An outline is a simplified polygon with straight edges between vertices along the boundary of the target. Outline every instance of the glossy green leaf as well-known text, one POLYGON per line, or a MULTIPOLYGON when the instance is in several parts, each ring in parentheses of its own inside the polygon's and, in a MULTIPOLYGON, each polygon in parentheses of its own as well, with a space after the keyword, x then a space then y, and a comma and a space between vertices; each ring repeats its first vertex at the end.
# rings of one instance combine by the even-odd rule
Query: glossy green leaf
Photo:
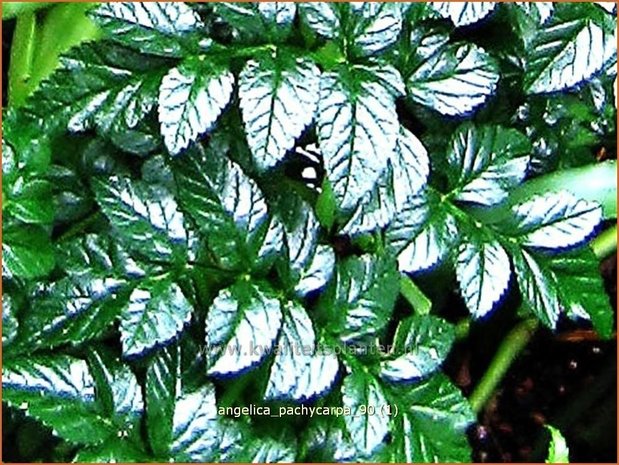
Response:
POLYGON ((94 19, 110 38, 121 43, 126 46, 148 53, 165 56, 180 56, 184 54, 184 49, 187 45, 189 34, 199 31, 203 25, 198 15, 186 3, 178 2, 118 2, 116 3, 104 3, 93 12, 94 19))
POLYGON ((557 250, 572 248, 581 244, 590 238, 602 219, 601 207, 597 204, 578 199, 567 191, 536 196, 513 207, 512 210, 514 229, 511 234, 519 237, 525 246, 536 249, 557 250))
POLYGON ((538 31, 530 46, 525 75, 525 90, 532 94, 553 92, 573 87, 590 78, 602 69, 607 62, 615 57, 617 52, 616 21, 611 31, 597 20, 594 12, 595 6, 583 3, 579 8, 557 10, 549 22, 538 31))
POLYGON ((549 265, 556 277, 561 302, 570 316, 589 317, 595 329, 602 338, 610 338, 614 330, 614 318, 609 299, 605 292, 603 282, 600 274, 599 261, 589 247, 554 257, 550 260, 549 265))
POLYGON ((239 78, 239 94, 248 143, 256 164, 261 169, 268 169, 279 163, 293 146, 295 141, 312 121, 318 101, 319 81, 319 71, 315 64, 307 59, 287 57, 283 52, 276 52, 273 60, 264 59, 259 62, 254 60, 248 61, 239 78))
POLYGON ((210 462, 220 443, 220 431, 218 427, 218 418, 214 387, 209 384, 199 390, 191 393, 185 393, 178 398, 174 412, 173 423, 172 442, 169 455, 179 461, 204 462, 210 462))
POLYGON ((169 447, 172 441, 173 419, 177 397, 180 393, 180 350, 177 345, 173 344, 158 351, 149 364, 146 374, 146 418, 148 435, 153 452, 160 457, 166 457, 169 453, 169 447))
POLYGON ((182 160, 177 172, 180 202, 187 213, 194 221, 205 238, 209 250, 220 265, 226 268, 238 268, 243 271, 252 266, 262 246, 269 223, 268 209, 264 196, 253 179, 247 176, 240 166, 225 157, 226 146, 220 148, 215 146, 206 152, 198 150, 194 151, 182 160))
POLYGON ((432 2, 431 5, 434 10, 439 13, 442 17, 449 18, 457 27, 470 25, 488 16, 496 7, 496 2, 432 2))
POLYGON ((384 379, 391 382, 409 381, 425 377, 437 370, 447 356, 455 338, 455 334, 452 325, 437 317, 429 315, 408 318, 399 324, 394 339, 394 346, 388 360, 381 362, 380 376, 384 379))
POLYGON ((16 360, 5 360, 2 371, 3 387, 3 401, 47 425, 60 437, 73 443, 95 444, 103 441, 116 432, 116 428, 110 419, 97 412, 95 401, 95 388, 94 381, 86 363, 82 360, 66 356, 56 356, 52 357, 32 357, 16 360))
POLYGON ((211 130, 232 96, 234 77, 229 71, 219 68, 211 63, 199 59, 184 62, 178 67, 172 69, 164 76, 159 90, 158 111, 161 133, 167 148, 172 155, 178 155, 200 136, 207 131, 211 130))
POLYGON ((53 127, 65 127, 76 132, 94 128, 104 132, 122 132, 136 127, 155 106, 158 86, 167 68, 167 62, 157 58, 144 56, 121 47, 102 42, 91 42, 71 51, 61 59, 61 67, 48 80, 43 82, 27 106, 27 111, 47 125, 53 127), (55 118, 48 118, 51 113, 55 118))
POLYGON ((249 369, 262 360, 269 354, 276 339, 282 323, 281 303, 272 295, 272 291, 264 285, 258 285, 245 282, 239 282, 219 292, 209 311, 206 322, 206 344, 208 356, 208 374, 221 376, 234 374, 249 369))
POLYGON ((151 260, 158 261, 172 261, 174 257, 184 253, 187 245, 188 235, 184 222, 184 217, 171 194, 163 186, 152 186, 124 177, 114 176, 107 180, 97 180, 94 186, 97 200, 103 211, 110 221, 126 247, 151 260))
POLYGON ((388 403, 380 385, 372 376, 360 370, 354 370, 343 380, 342 393, 342 404, 350 409, 351 414, 344 417, 347 429, 353 442, 361 453, 365 455, 370 455, 381 445, 389 431, 389 417, 384 410, 388 403))
POLYGON ((456 264, 456 275, 458 280, 460 292, 470 313, 477 318, 481 318, 490 313, 504 295, 510 282, 511 268, 509 258, 504 248, 495 240, 479 240, 471 238, 459 246, 456 264))
POLYGON ((316 338, 312 323, 304 308, 295 302, 288 302, 284 308, 284 316, 282 328, 275 349, 275 355, 265 393, 265 399, 306 401, 322 394, 334 383, 338 368, 338 360, 334 354, 322 353, 316 353, 316 338))
POLYGON ((528 308, 547 326, 554 329, 558 319, 561 307, 558 294, 556 278, 554 274, 545 266, 542 260, 537 259, 534 254, 525 250, 512 255, 512 259, 517 280, 524 301, 528 308))
POLYGON ((330 329, 339 335, 340 339, 345 342, 352 342, 379 333, 385 326, 389 320, 399 291, 399 277, 395 263, 389 256, 375 257, 368 255, 357 257, 351 257, 337 264, 335 276, 326 292, 322 305, 328 308, 332 321, 330 329))
POLYGON ((156 347, 168 343, 178 336, 190 319, 193 307, 179 286, 168 279, 140 283, 131 293, 128 304, 123 308, 120 317, 120 330, 124 357, 134 357, 141 356, 156 347))
POLYGON ((54 251, 47 233, 43 229, 33 226, 20 226, 9 224, 3 225, 2 250, 2 262, 3 276, 10 278, 25 278, 30 279, 43 277, 53 270, 55 262, 54 251))
POLYGON ((428 107, 444 115, 451 116, 464 116, 474 111, 494 94, 499 78, 499 70, 496 62, 485 50, 473 44, 468 43, 460 44, 456 43, 439 48, 419 65, 410 76, 406 82, 409 96, 414 102, 428 107))
POLYGON ((448 154, 448 162, 450 167, 452 195, 459 201, 488 206, 499 203, 504 200, 512 189, 522 182, 526 174, 532 146, 524 135, 513 129, 508 129, 498 126, 486 126, 476 127, 470 124, 465 124, 459 128, 453 136, 448 154))
POLYGON ((372 190, 387 167, 388 156, 396 149, 399 126, 395 112, 395 98, 401 91, 401 79, 397 71, 391 67, 363 66, 359 65, 347 72, 335 73, 323 73, 318 108, 318 127, 320 146, 325 162, 328 177, 341 210, 348 210, 354 207, 358 198, 372 190), (353 88, 350 80, 353 73, 358 81, 353 88))
POLYGON ((444 375, 438 374, 423 382, 411 387, 402 388, 398 390, 404 410, 395 421, 395 428, 392 449, 392 460, 396 462, 418 463, 447 462, 471 462, 471 448, 464 433, 468 426, 475 422, 475 417, 467 401, 459 390, 444 375))

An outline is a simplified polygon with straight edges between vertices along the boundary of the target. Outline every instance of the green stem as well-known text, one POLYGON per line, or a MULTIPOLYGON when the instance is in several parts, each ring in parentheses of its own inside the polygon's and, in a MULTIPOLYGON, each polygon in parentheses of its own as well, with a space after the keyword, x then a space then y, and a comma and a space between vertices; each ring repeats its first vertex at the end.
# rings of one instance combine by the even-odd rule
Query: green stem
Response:
POLYGON ((29 94, 32 84, 32 76, 33 64, 37 34, 37 22, 36 15, 31 12, 22 14, 17 18, 13 38, 11 50, 10 67, 8 73, 8 89, 9 105, 15 107, 22 105, 29 94))
POLYGON ((455 337, 456 341, 460 341, 468 337, 470 330, 471 323, 471 319, 467 317, 460 320, 455 326, 455 337))
POLYGON ((400 292, 405 299, 410 303, 416 314, 421 315, 426 315, 430 313, 432 305, 432 303, 415 284, 408 276, 402 276, 400 283, 400 292))
POLYGON ((591 243, 591 246, 595 254, 599 259, 603 259, 609 256, 617 250, 617 224, 599 234, 591 243))
POLYGON ((17 17, 26 13, 32 13, 36 11, 47 7, 53 4, 52 2, 2 2, 2 19, 4 20, 11 19, 17 17))
POLYGON ((487 370, 471 395, 469 401, 472 408, 475 413, 479 413, 484 406, 491 397, 494 392, 512 363, 527 344, 535 332, 538 326, 537 320, 533 319, 528 319, 521 322, 515 327, 510 332, 502 342, 487 370))

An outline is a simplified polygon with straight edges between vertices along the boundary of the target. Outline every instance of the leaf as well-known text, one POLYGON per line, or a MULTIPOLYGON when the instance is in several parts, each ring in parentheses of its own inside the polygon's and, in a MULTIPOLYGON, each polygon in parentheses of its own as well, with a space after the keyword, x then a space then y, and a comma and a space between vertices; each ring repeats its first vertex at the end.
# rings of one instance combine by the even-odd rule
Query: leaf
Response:
POLYGON ((195 222, 206 241, 209 248, 223 268, 237 268, 242 272, 252 266, 261 247, 268 225, 269 213, 264 196, 255 182, 244 173, 240 166, 228 159, 223 149, 212 147, 206 152, 196 150, 184 157, 176 172, 180 199, 184 210, 195 222))
POLYGON ((556 278, 553 273, 543 266, 535 256, 526 250, 512 254, 512 259, 516 275, 523 299, 526 304, 530 309, 540 320, 544 324, 552 329, 555 329, 560 311, 560 306, 556 278))
POLYGON ((3 277, 32 279, 46 276, 54 267, 55 262, 54 251, 48 236, 44 230, 38 227, 12 224, 3 224, 2 253, 2 263, 3 277))
POLYGON ((240 103, 249 146, 257 166, 261 170, 267 170, 281 161, 303 131, 311 122, 316 109, 319 93, 319 70, 312 61, 302 58, 294 59, 284 56, 283 52, 275 51, 273 59, 251 60, 247 62, 239 78, 239 91, 240 103))
POLYGON ((458 239, 457 227, 455 218, 439 200, 433 196, 426 200, 426 195, 420 195, 411 199, 410 203, 406 208, 394 221, 387 230, 386 241, 390 250, 398 255, 398 263, 400 271, 412 273, 429 270, 441 264, 445 259, 458 239))
POLYGON ((354 208, 358 198, 371 191, 386 168, 388 157, 395 151, 399 129, 399 124, 395 110, 395 101, 400 83, 399 73, 391 67, 363 66, 359 65, 352 68, 349 72, 354 74, 357 81, 353 89, 350 74, 324 73, 321 79, 320 99, 318 105, 318 129, 320 146, 325 162, 327 175, 339 204, 339 209, 345 211, 354 208))
POLYGON ((138 181, 133 181, 129 178, 113 176, 105 182, 101 180, 94 181, 94 188, 97 200, 103 212, 108 218, 126 247, 153 261, 172 261, 175 256, 181 255, 186 252, 188 238, 184 223, 184 218, 170 192, 161 186, 150 186, 138 181))
POLYGON ((120 330, 124 357, 135 357, 142 356, 155 347, 169 343, 179 334, 191 318, 192 306, 183 293, 180 287, 169 279, 140 283, 133 291, 130 296, 128 305, 122 308, 120 330))
POLYGON ((409 317, 399 324, 394 339, 393 353, 388 360, 381 362, 380 371, 381 378, 391 382, 410 381, 425 377, 437 370, 446 358, 455 339, 455 333, 452 325, 437 317, 430 315, 409 317))
POLYGON ((334 39, 340 30, 340 17, 338 9, 338 5, 327 2, 310 2, 298 4, 301 15, 309 27, 316 33, 328 39, 334 39))
POLYGON ((395 462, 423 463, 442 462, 471 462, 471 449, 464 431, 475 421, 475 416, 463 394, 442 374, 438 374, 414 386, 401 387, 398 391, 401 397, 400 405, 406 409, 396 420, 396 427, 394 433, 394 451, 392 459, 395 462))
POLYGON ((173 155, 178 155, 202 134, 212 129, 216 121, 229 102, 233 92, 234 77, 230 72, 198 59, 183 62, 180 66, 172 69, 164 76, 159 90, 158 111, 162 137, 169 152, 173 155))
POLYGON ((380 2, 360 2, 348 4, 355 20, 352 35, 354 38, 354 47, 360 56, 372 56, 383 52, 389 47, 395 43, 399 36, 402 29, 402 14, 399 5, 380 2))
POLYGON ((177 345, 173 344, 158 351, 148 366, 146 374, 146 422, 149 441, 155 455, 159 457, 169 457, 169 447, 172 441, 173 419, 177 397, 180 395, 180 351, 177 345))
POLYGON ((475 23, 489 15, 496 7, 497 2, 431 2, 431 7, 443 17, 451 19, 456 27, 466 26, 475 23))
POLYGON ((16 220, 24 223, 33 224, 48 224, 52 222, 54 217, 54 212, 53 205, 50 201, 50 197, 52 192, 52 186, 48 181, 41 179, 24 177, 17 178, 7 191, 4 198, 3 210, 3 214, 12 217, 16 220))
POLYGON ((61 58, 61 66, 49 79, 42 82, 38 90, 29 100, 26 111, 47 127, 63 129, 67 126, 70 131, 77 132, 95 128, 104 133, 121 133, 129 129, 134 129, 156 105, 157 91, 161 78, 168 66, 167 61, 154 57, 147 57, 115 45, 104 42, 90 42, 72 50, 61 58), (48 118, 51 113, 55 118, 48 118))
POLYGON ((85 444, 97 444, 115 433, 115 428, 111 420, 97 413, 95 405, 95 384, 85 361, 67 356, 57 356, 51 357, 30 357, 22 359, 4 361, 2 373, 3 387, 3 401, 52 428, 56 435, 72 443, 85 444))
POLYGON ((176 461, 199 462, 210 462, 220 442, 220 436, 214 387, 209 383, 198 391, 191 393, 186 393, 179 397, 176 403, 173 420, 172 444, 170 450, 170 457, 176 461))
POLYGON ((428 107, 444 115, 451 116, 465 116, 474 111, 495 93, 499 75, 498 65, 492 57, 481 48, 469 43, 457 43, 438 48, 436 52, 421 63, 410 76, 406 82, 409 96, 414 102, 428 107))
POLYGON ((530 94, 555 92, 573 87, 589 79, 603 68, 606 63, 616 55, 616 23, 612 34, 594 20, 593 5, 582 5, 580 9, 557 10, 551 20, 538 31, 530 46, 526 64, 524 86, 525 91, 530 94))
POLYGON ((530 154, 532 150, 531 144, 524 135, 513 129, 508 129, 498 126, 483 126, 477 127, 467 123, 458 128, 452 139, 448 155, 448 161, 451 171, 451 187, 455 199, 465 202, 486 206, 497 204, 504 200, 512 189, 521 183, 526 175, 530 154))
POLYGON ((547 463, 569 463, 569 449, 565 439, 559 430, 550 425, 544 425, 546 429, 550 432, 551 438, 547 457, 545 461, 547 463))
POLYGON ((251 284, 247 282, 237 282, 236 284, 219 292, 208 313, 206 323, 206 343, 208 354, 208 374, 222 376, 235 374, 251 368, 262 361, 270 353, 282 323, 281 303, 271 293, 270 289, 264 285, 251 284))
POLYGON ((28 329, 20 338, 20 345, 32 348, 51 348, 66 344, 77 346, 88 341, 99 339, 113 324, 127 300, 128 292, 130 288, 126 280, 106 276, 92 272, 81 276, 64 278, 46 287, 32 300, 37 311, 27 311, 24 316, 24 323, 28 329))
POLYGON ((389 431, 389 418, 383 410, 388 403, 380 385, 372 376, 361 370, 352 370, 350 374, 344 378, 342 389, 342 405, 350 409, 351 414, 343 416, 347 429, 353 442, 360 453, 369 456, 382 444, 389 431))
POLYGON ((337 358, 334 354, 325 353, 317 351, 315 334, 312 323, 304 308, 293 300, 285 304, 285 313, 282 328, 275 350, 275 356, 271 369, 265 393, 265 400, 284 400, 307 401, 323 394, 331 387, 335 380, 339 366, 337 358))
POLYGON ((364 196, 359 202, 347 224, 342 228, 341 233, 353 236, 371 232, 389 225, 397 216, 405 211, 416 202, 416 198, 426 186, 429 173, 429 161, 425 147, 416 137, 405 128, 401 127, 395 151, 392 156, 387 169, 383 174, 374 190, 364 196))
POLYGON ((298 297, 305 297, 311 292, 319 290, 326 286, 333 274, 335 266, 336 260, 335 254, 332 247, 324 245, 318 245, 312 258, 305 268, 301 271, 299 279, 294 289, 295 293, 298 297))
POLYGON ((601 338, 611 338, 614 331, 614 316, 609 299, 605 291, 599 268, 599 261, 591 249, 587 247, 582 249, 553 257, 549 260, 549 266, 556 277, 561 303, 565 306, 569 314, 577 316, 588 316, 591 320, 595 329, 601 338))
POLYGON ((323 297, 322 304, 332 316, 332 325, 329 329, 338 334, 343 342, 353 342, 368 336, 375 335, 385 327, 389 320, 399 291, 399 276, 393 260, 387 255, 375 257, 368 255, 357 257, 351 257, 337 264, 335 276, 323 297))
POLYGON ((477 240, 470 238, 467 242, 463 242, 459 247, 456 265, 456 274, 461 294, 470 313, 476 318, 482 318, 491 312, 506 292, 510 281, 511 269, 509 258, 503 247, 495 240, 477 240))
POLYGON ((129 47, 151 54, 176 57, 181 56, 186 52, 188 35, 196 32, 204 27, 197 13, 185 3, 179 2, 120 2, 101 4, 92 14, 98 24, 111 39, 129 47))
POLYGON ((513 223, 513 230, 510 223, 511 235, 519 237, 525 247, 552 251, 573 248, 587 241, 596 230, 602 219, 602 211, 600 205, 578 199, 567 191, 562 191, 539 195, 512 207, 513 223))
POLYGON ((234 36, 244 42, 262 41, 266 38, 274 42, 278 42, 285 38, 289 33, 296 14, 296 4, 289 2, 219 2, 214 5, 214 12, 222 17, 225 21, 236 29, 234 36))
POLYGON ((537 15, 539 18, 539 24, 544 24, 552 16, 554 9, 554 2, 514 2, 520 8, 528 15, 537 15))
POLYGON ((4 349, 11 344, 18 334, 19 327, 19 323, 16 316, 16 305, 15 300, 11 295, 6 292, 4 292, 2 296, 2 345, 4 349))

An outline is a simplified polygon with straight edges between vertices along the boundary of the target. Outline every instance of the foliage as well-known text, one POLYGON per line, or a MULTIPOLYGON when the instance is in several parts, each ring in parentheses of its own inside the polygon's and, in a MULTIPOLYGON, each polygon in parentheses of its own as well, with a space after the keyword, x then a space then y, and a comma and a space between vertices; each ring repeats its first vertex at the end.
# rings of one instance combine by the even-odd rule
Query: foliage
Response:
POLYGON ((529 178, 590 164, 597 141, 615 139, 616 13, 595 4, 531 3, 202 3, 104 3, 89 12, 104 38, 82 44, 61 57, 60 66, 20 108, 10 107, 3 114, 3 403, 44 424, 71 447, 69 458, 78 461, 343 461, 446 462, 471 460, 466 430, 476 420, 466 398, 440 369, 455 341, 455 325, 436 307, 415 308, 398 300, 401 281, 448 270, 472 319, 483 319, 502 309, 505 294, 520 292, 523 313, 554 329, 562 318, 589 320, 603 338, 613 334, 613 318, 589 244, 605 218, 601 205, 572 191, 527 191, 529 178))

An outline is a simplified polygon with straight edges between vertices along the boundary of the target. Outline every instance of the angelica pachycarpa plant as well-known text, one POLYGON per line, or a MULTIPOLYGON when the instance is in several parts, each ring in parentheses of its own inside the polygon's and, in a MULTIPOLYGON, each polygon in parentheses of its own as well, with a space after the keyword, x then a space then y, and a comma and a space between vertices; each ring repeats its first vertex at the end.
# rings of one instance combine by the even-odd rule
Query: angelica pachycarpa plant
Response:
MULTIPOLYGON (((588 241, 598 233, 602 220, 617 216, 607 191, 543 183, 544 175, 589 164, 594 143, 615 138, 616 12, 614 4, 514 3, 103 3, 89 12, 103 36, 72 49, 24 105, 9 106, 3 114, 3 406, 41 422, 66 444, 62 458, 80 461, 345 461, 446 462, 472 459, 465 431, 476 419, 467 399, 440 369, 455 340, 454 324, 436 307, 398 300, 402 286, 437 272, 452 274, 463 304, 475 321, 501 311, 506 293, 520 294, 520 313, 554 329, 561 318, 590 321, 603 338, 613 334, 613 318, 588 241)), ((446 278, 443 293, 451 293, 451 281, 446 278)))

